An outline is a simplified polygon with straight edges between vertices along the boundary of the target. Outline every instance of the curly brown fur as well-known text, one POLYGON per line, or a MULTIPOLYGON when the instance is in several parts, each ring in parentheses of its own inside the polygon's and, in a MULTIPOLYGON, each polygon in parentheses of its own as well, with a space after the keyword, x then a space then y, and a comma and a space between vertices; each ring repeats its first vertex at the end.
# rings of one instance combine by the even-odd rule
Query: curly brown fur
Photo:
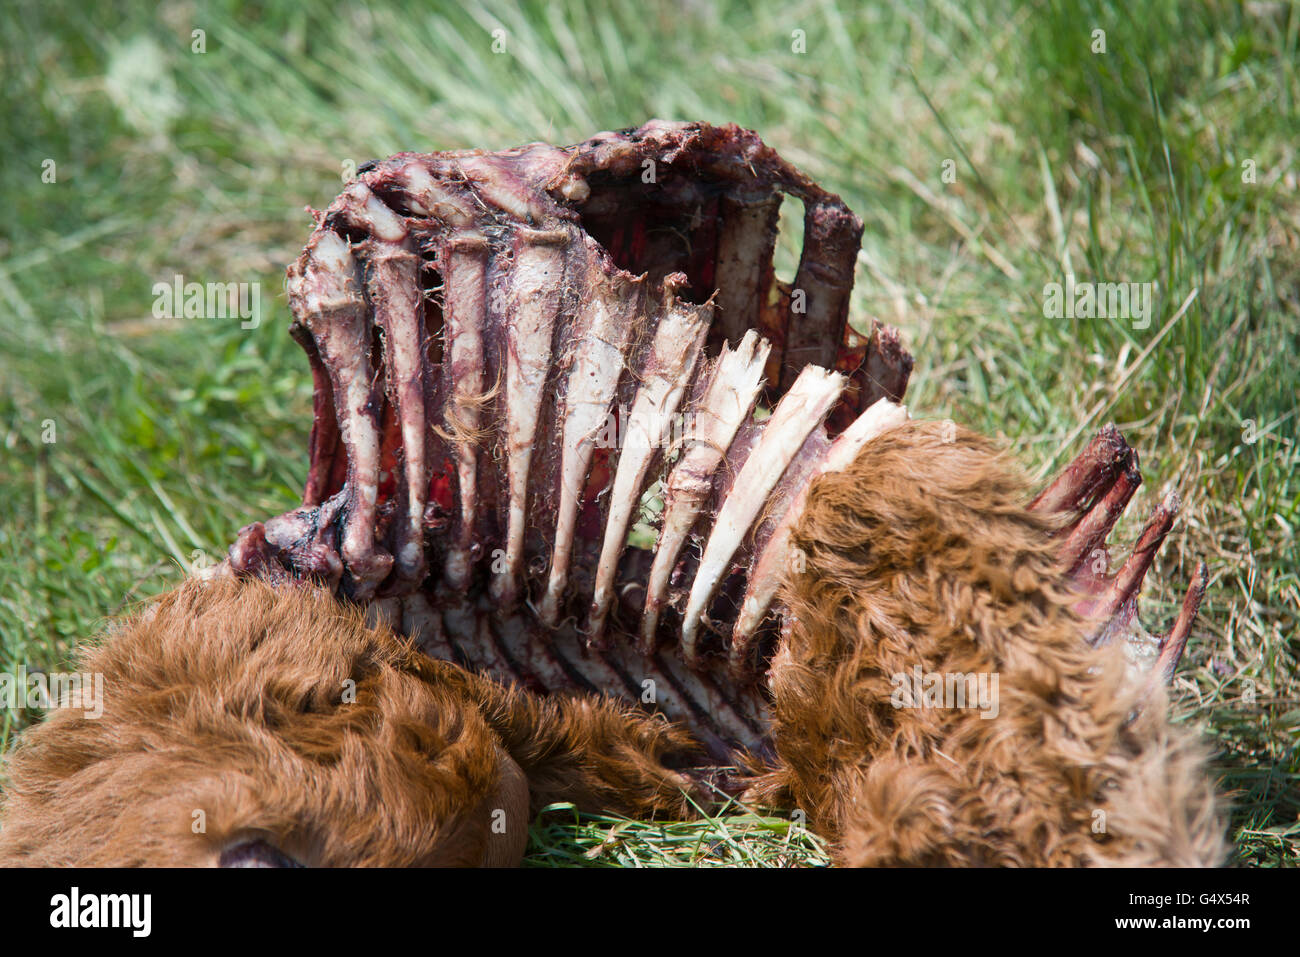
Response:
MULTIPOLYGON (((987 439, 912 423, 872 441, 848 470, 818 479, 795 537, 807 561, 785 596, 791 615, 772 672, 777 766, 756 780, 750 799, 802 807, 814 828, 835 839, 840 862, 851 864, 1211 864, 1223 858, 1222 824, 1196 736, 1168 723, 1163 693, 1132 685, 1118 651, 1091 649, 1049 537, 1061 520, 1026 511, 1028 488, 987 439), (894 707, 894 677, 918 666, 926 673, 998 675, 998 714, 986 720, 973 709, 894 707)), ((0 862, 15 864, 212 864, 232 848, 260 842, 308 865, 515 863, 523 852, 529 814, 556 800, 637 817, 690 815, 690 780, 670 768, 697 755, 687 733, 627 707, 597 698, 541 698, 425 657, 315 588, 222 580, 186 584, 115 628, 103 646, 86 652, 79 670, 104 675, 104 715, 97 720, 63 709, 29 732, 13 756, 0 840, 0 862)))
POLYGON ((523 853, 531 812, 552 801, 571 800, 581 808, 642 816, 688 814, 687 780, 662 762, 689 756, 692 746, 684 732, 611 701, 595 698, 541 699, 423 656, 318 589, 223 580, 187 583, 116 628, 103 645, 84 652, 80 671, 103 674, 103 715, 95 720, 76 710, 57 710, 28 732, 12 757, 0 842, 0 862, 12 865, 211 865, 231 848, 261 841, 299 863, 314 865, 449 865, 517 863, 523 853))
POLYGON ((1026 511, 1030 490, 989 441, 962 429, 954 437, 937 423, 910 423, 871 442, 848 470, 818 479, 794 536, 807 564, 787 590, 790 619, 772 670, 778 769, 756 784, 751 798, 787 801, 805 810, 811 826, 837 841, 840 861, 856 865, 1217 865, 1224 858, 1223 830, 1197 738, 1168 722, 1162 692, 1148 699, 1126 679, 1119 651, 1089 648, 1049 540, 1055 520, 1026 511), (911 675, 918 663, 924 673, 999 675, 998 713, 987 720, 974 709, 893 707, 894 675, 911 675))

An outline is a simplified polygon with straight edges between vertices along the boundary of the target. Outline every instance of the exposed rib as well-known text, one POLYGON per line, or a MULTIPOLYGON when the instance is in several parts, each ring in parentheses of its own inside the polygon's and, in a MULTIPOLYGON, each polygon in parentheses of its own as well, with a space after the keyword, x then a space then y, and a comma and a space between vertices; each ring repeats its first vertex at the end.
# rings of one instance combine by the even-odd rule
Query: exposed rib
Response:
POLYGON ((1162 641, 1160 652, 1153 673, 1166 683, 1170 682, 1187 643, 1192 625, 1196 618, 1208 585, 1208 568, 1203 560, 1198 565, 1175 622, 1162 641))
POLYGON ((434 606, 441 619, 444 638, 453 650, 459 663, 468 668, 481 668, 483 663, 471 655, 478 633, 476 611, 472 601, 464 596, 441 594, 434 606))
MULTIPOLYGON (((765 735, 764 721, 755 719, 743 706, 751 703, 752 699, 743 691, 730 695, 723 692, 708 672, 688 672, 669 652, 649 659, 659 666, 663 673, 681 693, 690 695, 702 705, 709 723, 720 730, 727 738, 736 743, 761 739, 765 735)), ((668 710, 673 703, 664 701, 662 705, 668 710)))
POLYGON ((329 229, 316 230, 303 256, 288 271, 286 286, 293 314, 309 330, 330 373, 340 432, 347 453, 350 500, 339 550, 351 577, 353 598, 367 600, 392 566, 392 557, 375 546, 379 465, 379 433, 376 418, 378 412, 369 355, 371 333, 356 263, 346 241, 329 229))
POLYGON ((758 444, 747 458, 717 516, 690 592, 682 628, 682 650, 686 662, 694 668, 698 663, 697 636, 702 614, 727 569, 736 550, 786 468, 807 437, 824 420, 846 383, 843 376, 815 366, 806 366, 764 425, 758 444))
POLYGON ((391 209, 363 182, 357 181, 349 185, 331 207, 331 211, 348 224, 365 231, 370 239, 390 243, 402 243, 407 237, 407 230, 401 218, 391 209))
POLYGON ((868 343, 865 366, 865 382, 862 386, 859 408, 864 411, 872 406, 882 397, 900 402, 905 393, 913 366, 913 359, 903 346, 898 330, 880 324, 873 320, 873 327, 868 343))
POLYGON ((848 375, 849 382, 839 402, 826 421, 826 428, 831 437, 840 434, 859 416, 883 397, 901 403, 913 368, 913 359, 903 346, 898 331, 873 319, 870 334, 864 337, 846 322, 844 328, 844 340, 837 355, 834 370, 848 375))
POLYGON ((1118 519, 1142 481, 1136 455, 1132 455, 1127 464, 1115 477, 1114 483, 1069 532, 1059 551, 1060 560, 1067 569, 1076 570, 1089 561, 1095 550, 1101 548, 1118 519))
POLYGON ((619 561, 626 543, 627 529, 642 494, 645 475, 655 456, 668 437, 673 421, 694 372, 712 316, 711 303, 698 306, 676 301, 675 292, 685 278, 675 273, 664 281, 665 296, 658 326, 645 368, 640 371, 641 384, 636 393, 610 495, 610 503, 598 565, 589 623, 589 638, 598 644, 603 633, 619 561))
POLYGON ((444 379, 452 384, 452 391, 445 404, 444 423, 453 445, 459 492, 459 522, 447 552, 445 576, 451 587, 462 591, 468 587, 473 559, 473 546, 479 503, 477 476, 484 383, 484 359, 483 334, 486 317, 486 266, 489 250, 486 238, 479 233, 468 233, 452 240, 448 245, 442 270, 445 289, 443 313, 446 344, 444 379))
POLYGON ((564 626, 548 636, 555 653, 564 661, 593 688, 610 695, 626 697, 636 701, 641 694, 637 687, 629 687, 624 678, 597 650, 589 648, 584 638, 570 627, 564 626))
POLYGON ((424 577, 423 521, 429 483, 426 441, 427 430, 423 368, 425 340, 422 297, 418 279, 419 259, 409 239, 401 244, 373 241, 366 244, 365 254, 370 266, 367 287, 376 323, 384 331, 383 344, 389 399, 396 411, 402 434, 402 456, 405 469, 405 519, 394 528, 395 573, 402 582, 418 584, 424 577))
POLYGON ((396 632, 401 627, 403 612, 402 599, 397 597, 387 597, 373 600, 365 608, 365 617, 367 624, 371 627, 385 626, 396 632))
POLYGON ((534 680, 551 692, 567 690, 601 691, 639 703, 643 707, 660 710, 670 719, 687 723, 717 762, 731 761, 736 747, 751 749, 761 746, 768 718, 765 699, 753 689, 742 689, 732 695, 709 676, 688 671, 669 655, 643 657, 621 644, 601 652, 590 648, 570 625, 554 631, 541 629, 526 610, 499 617, 487 595, 475 600, 445 600, 437 608, 420 595, 406 597, 401 606, 402 632, 417 638, 420 649, 431 656, 487 672, 502 681, 534 680))
POLYGON ((516 676, 506 660, 501 655, 492 640, 489 624, 490 615, 486 614, 470 599, 457 596, 442 603, 441 612, 446 635, 465 658, 467 666, 472 669, 494 674, 507 681, 514 680, 516 676))
POLYGON ((778 193, 765 191, 752 198, 736 194, 724 195, 720 204, 721 221, 716 262, 717 316, 711 338, 717 341, 737 342, 743 334, 757 325, 760 308, 770 290, 773 279, 773 260, 782 196, 778 193))
POLYGON ((492 577, 491 594, 505 607, 514 606, 524 558, 528 481, 544 388, 550 368, 552 339, 564 278, 564 249, 570 237, 566 230, 539 230, 519 226, 517 233, 513 274, 513 313, 507 327, 505 451, 509 493, 507 532, 504 569, 492 577))
POLYGON ((666 480, 664 493, 665 509, 648 583, 639 647, 643 653, 652 653, 660 615, 673 567, 701 509, 712 493, 714 474, 731 444, 741 423, 750 413, 760 388, 762 372, 770 351, 770 344, 752 330, 747 331, 734 352, 725 344, 708 386, 696 409, 684 452, 666 480))
POLYGON ((295 321, 290 328, 290 334, 308 355, 313 379, 313 420, 309 443, 309 470, 303 493, 303 506, 320 506, 330 492, 330 483, 336 463, 340 438, 338 421, 335 410, 330 373, 321 359, 311 332, 301 322, 295 321))
POLYGON ((545 196, 520 177, 521 168, 517 163, 506 162, 487 154, 460 156, 456 161, 465 176, 473 186, 476 193, 484 201, 507 213, 517 221, 536 222, 544 219, 551 210, 545 204, 545 196))
POLYGON ((394 530, 396 574, 401 582, 414 586, 424 578, 423 519, 428 490, 427 430, 423 371, 424 355, 423 303, 419 283, 420 261, 403 220, 362 182, 353 182, 342 194, 336 210, 342 222, 369 235, 359 246, 360 259, 366 264, 367 292, 376 324, 383 332, 384 365, 387 376, 387 393, 400 427, 406 480, 402 497, 408 510, 404 520, 394 530))
POLYGON ((1073 512, 1083 508, 1112 484, 1116 472, 1129 461, 1131 450, 1114 424, 1107 424, 1092 438, 1087 447, 1059 473, 1052 483, 1028 505, 1030 510, 1048 513, 1073 512))
POLYGON ((422 652, 430 656, 449 661, 458 661, 458 656, 452 645, 447 641, 441 617, 422 592, 415 592, 403 600, 401 633, 413 639, 422 652))
POLYGON ((724 628, 709 617, 715 594, 729 634, 740 589, 749 584, 750 616, 735 632, 738 645, 762 633, 799 497, 873 389, 902 392, 910 365, 904 350, 877 330, 864 346, 843 336, 860 224, 847 208, 747 132, 731 126, 649 122, 639 131, 602 134, 580 145, 396 156, 366 165, 325 213, 288 281, 300 339, 312 360, 315 388, 312 460, 303 509, 242 531, 226 565, 244 573, 311 576, 364 603, 386 595, 372 613, 394 616, 434 654, 550 690, 580 688, 641 697, 641 681, 654 680, 665 712, 692 725, 721 762, 734 744, 756 748, 764 739, 766 701, 757 685, 732 682, 725 662, 654 654, 655 631, 668 635, 666 604, 691 605, 687 631, 724 628), (772 264, 782 194, 804 200, 805 244, 794 286, 776 282, 772 264), (662 478, 665 507, 656 549, 628 551, 626 536, 651 483, 662 478), (435 553, 446 574, 419 597, 422 563, 435 553), (673 174, 649 192, 636 180, 649 159, 673 174), (441 303, 422 301, 425 265, 441 274, 441 303), (602 651, 612 615, 638 635, 602 651), (603 449, 611 410, 618 404, 620 450, 603 449), (703 306, 676 301, 687 276, 703 306), (834 362, 840 376, 800 367, 834 362), (733 570, 741 559, 756 580, 746 583, 733 570), (755 423, 755 401, 776 414, 755 423), (569 613, 590 600, 586 621, 569 613))
POLYGON ((809 364, 833 367, 837 350, 843 340, 854 273, 863 228, 861 220, 839 202, 837 196, 805 204, 804 245, 791 292, 791 311, 782 361, 781 387, 787 387, 803 367, 809 364))
POLYGON ((533 619, 531 613, 521 609, 510 615, 502 617, 494 623, 497 638, 505 653, 516 663, 525 663, 542 688, 549 691, 580 690, 578 683, 574 681, 551 647, 549 632, 544 633, 533 619))
POLYGON ((870 440, 908 420, 906 408, 883 397, 860 416, 833 442, 821 463, 805 478, 794 499, 756 559, 752 562, 739 617, 734 627, 730 652, 730 666, 735 676, 750 673, 757 632, 791 562, 791 537, 795 526, 805 507, 809 490, 814 479, 821 475, 842 470, 852 463, 870 440))
POLYGON ((1160 547, 1171 528, 1180 505, 1177 493, 1170 492, 1155 508, 1142 531, 1132 553, 1110 583, 1093 610, 1093 614, 1103 623, 1113 617, 1124 604, 1137 596, 1143 581, 1160 547))
POLYGON ((506 681, 512 684, 517 682, 534 688, 544 686, 543 681, 532 667, 534 662, 519 653, 520 649, 518 641, 506 642, 507 629, 502 626, 502 616, 492 615, 481 615, 480 620, 480 641, 486 641, 491 644, 498 660, 502 662, 506 681))
POLYGON ((601 272, 590 305, 592 312, 591 325, 574 358, 563 403, 562 457, 557 518, 550 574, 540 613, 541 620, 552 627, 558 622, 572 556, 576 523, 592 460, 596 440, 607 422, 626 360, 635 318, 643 307, 644 295, 641 279, 623 280, 616 276, 605 276, 602 264, 594 260, 592 268, 601 272))

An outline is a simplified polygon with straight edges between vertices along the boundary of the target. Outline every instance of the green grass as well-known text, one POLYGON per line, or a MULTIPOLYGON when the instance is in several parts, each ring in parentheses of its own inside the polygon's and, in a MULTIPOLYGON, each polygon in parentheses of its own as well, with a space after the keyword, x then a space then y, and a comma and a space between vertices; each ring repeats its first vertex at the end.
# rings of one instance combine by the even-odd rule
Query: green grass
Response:
POLYGON ((569 804, 557 804, 544 809, 530 828, 530 849, 524 865, 534 867, 662 867, 685 866, 710 867, 821 867, 830 865, 830 856, 825 841, 787 817, 725 805, 719 812, 703 816, 700 820, 683 822, 645 822, 601 815, 580 814, 569 804))
MULTIPOLYGON (((1232 828, 1239 861, 1266 866, 1300 863, 1300 739, 1297 392, 1300 382, 1300 199, 1296 153, 1300 7, 1283 3, 896 3, 613 0, 594 14, 575 2, 488 3, 470 13, 399 0, 359 7, 273 3, 72 4, 61 0, 13 0, 0 10, 2 74, 0 276, 0 668, 55 665, 127 601, 171 587, 193 561, 218 556, 242 524, 293 506, 305 475, 310 383, 306 362, 289 339, 281 275, 311 228, 303 206, 323 207, 339 191, 344 167, 397 151, 574 141, 656 117, 742 123, 846 199, 867 224, 852 315, 899 325, 918 361, 909 403, 914 415, 950 418, 1002 437, 1034 472, 1044 475, 1109 419, 1141 450, 1147 481, 1117 535, 1129 541, 1166 482, 1181 490, 1185 509, 1144 595, 1147 624, 1163 629, 1198 557, 1209 561, 1213 584, 1174 691, 1178 717, 1205 726, 1218 748, 1217 770, 1234 801, 1232 828), (153 320, 151 286, 178 273, 196 281, 261 282, 266 306, 260 328, 215 320, 153 320), (1070 272, 1080 280, 1158 282, 1149 329, 1114 320, 1046 320, 1042 287, 1070 272), (206 53, 192 53, 192 29, 205 30, 206 53), (490 49, 496 28, 507 30, 505 54, 490 49), (805 30, 807 53, 792 52, 793 30, 805 30), (1106 53, 1091 52, 1095 29, 1105 30, 1106 53), (41 182, 44 161, 56 162, 56 183, 41 182)), ((549 814, 534 828, 533 863, 819 862, 814 843, 784 854, 782 826, 756 816, 660 827, 549 814)), ((27 717, 4 712, 0 750, 27 717)), ((783 237, 780 269, 792 272, 796 236, 783 237)))

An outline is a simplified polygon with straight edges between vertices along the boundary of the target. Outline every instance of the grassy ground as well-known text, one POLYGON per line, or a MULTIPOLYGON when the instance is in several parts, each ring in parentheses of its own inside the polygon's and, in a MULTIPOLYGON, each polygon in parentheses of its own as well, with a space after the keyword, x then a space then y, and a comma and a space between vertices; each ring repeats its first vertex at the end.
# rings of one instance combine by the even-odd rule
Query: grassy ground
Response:
MULTIPOLYGON (((310 389, 307 363, 289 339, 281 274, 311 227, 302 207, 328 204, 348 167, 392 152, 578 139, 656 117, 742 123, 843 196, 867 223, 852 315, 899 325, 918 361, 909 403, 915 415, 947 417, 1002 436, 1030 468, 1046 474, 1103 422, 1114 419, 1142 452, 1147 481, 1118 536, 1129 539, 1166 482, 1180 489, 1186 508, 1146 591, 1145 619, 1163 629, 1198 557, 1209 561, 1213 584, 1175 689, 1178 716, 1207 727, 1219 749, 1218 772, 1234 798, 1233 833, 1239 861, 1267 866, 1300 863, 1300 738, 1297 389, 1300 382, 1300 198, 1296 152, 1300 7, 1282 3, 891 3, 614 0, 595 15, 570 2, 490 3, 470 12, 399 0, 360 6, 272 3, 73 4, 56 0, 11 0, 0 9, 2 74, 0 272, 0 668, 52 666, 127 601, 171 587, 191 564, 218 555, 240 525, 294 505, 304 477, 310 389), (196 281, 261 282, 263 322, 153 319, 153 285, 179 274, 196 281), (1148 327, 1116 319, 1045 319, 1042 289, 1071 272, 1079 281, 1158 283, 1148 327)), ((786 822, 736 813, 691 826, 623 825, 559 811, 537 822, 530 858, 534 863, 820 863, 825 850, 786 822)), ((0 751, 29 716, 8 710, 0 716, 0 751)), ((798 221, 782 241, 782 274, 792 273, 798 221)))

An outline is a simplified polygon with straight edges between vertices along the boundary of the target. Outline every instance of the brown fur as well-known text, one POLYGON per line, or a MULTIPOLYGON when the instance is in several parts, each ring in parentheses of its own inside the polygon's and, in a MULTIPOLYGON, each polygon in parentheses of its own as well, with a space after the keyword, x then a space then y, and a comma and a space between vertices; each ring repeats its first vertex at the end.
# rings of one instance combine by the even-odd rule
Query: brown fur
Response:
MULTIPOLYGON (((1089 649, 1048 537, 1060 520, 1027 512, 1028 488, 989 442, 963 430, 947 442, 939 425, 912 423, 872 441, 849 470, 818 479, 795 536, 807 564, 785 595, 791 615, 772 671, 777 766, 755 780, 750 799, 802 808, 814 828, 834 840, 840 862, 861 865, 1214 864, 1223 858, 1222 825, 1197 738, 1167 721, 1164 696, 1131 685, 1117 651, 1089 649), (894 708, 890 676, 922 671, 999 674, 999 715, 986 721, 974 710, 894 708)), ((27 733, 11 760, 0 862, 15 864, 211 864, 230 845, 258 837, 307 865, 516 863, 523 851, 530 814, 553 800, 637 816, 690 814, 689 780, 667 767, 693 755, 689 736, 662 721, 600 698, 539 698, 425 657, 315 589, 227 582, 188 583, 121 625, 104 646, 87 652, 80 670, 104 673, 105 712, 98 721, 64 709, 27 733), (343 703, 345 679, 355 681, 355 704, 343 703), (206 812, 206 832, 193 833, 197 810, 206 812), (491 828, 504 810, 505 834, 491 828)))
POLYGON ((231 845, 260 839, 309 866, 517 864, 523 853, 532 812, 555 800, 637 816, 688 814, 688 781, 661 762, 691 755, 690 737, 666 723, 605 699, 541 699, 423 656, 318 589, 227 581, 188 583, 120 625, 103 646, 85 652, 80 671, 103 673, 104 713, 95 721, 74 710, 57 710, 26 734, 12 757, 0 844, 0 862, 13 865, 210 865, 231 845), (355 683, 355 703, 344 702, 347 679, 355 683), (203 833, 195 833, 196 810, 206 817, 203 833))
POLYGON ((752 796, 784 800, 806 810, 811 826, 838 841, 840 860, 855 865, 953 865, 1218 864, 1224 855, 1223 829, 1197 737, 1169 723, 1164 696, 1127 680, 1119 648, 1094 650, 1086 644, 1049 537, 1058 520, 1028 512, 1029 488, 989 441, 964 430, 946 436, 939 423, 910 423, 871 442, 850 469, 818 479, 794 538, 808 560, 788 589, 789 623, 772 671, 779 769, 758 784, 752 796), (891 675, 910 674, 917 663, 925 673, 998 673, 1000 713, 987 721, 974 710, 893 707, 891 675))

